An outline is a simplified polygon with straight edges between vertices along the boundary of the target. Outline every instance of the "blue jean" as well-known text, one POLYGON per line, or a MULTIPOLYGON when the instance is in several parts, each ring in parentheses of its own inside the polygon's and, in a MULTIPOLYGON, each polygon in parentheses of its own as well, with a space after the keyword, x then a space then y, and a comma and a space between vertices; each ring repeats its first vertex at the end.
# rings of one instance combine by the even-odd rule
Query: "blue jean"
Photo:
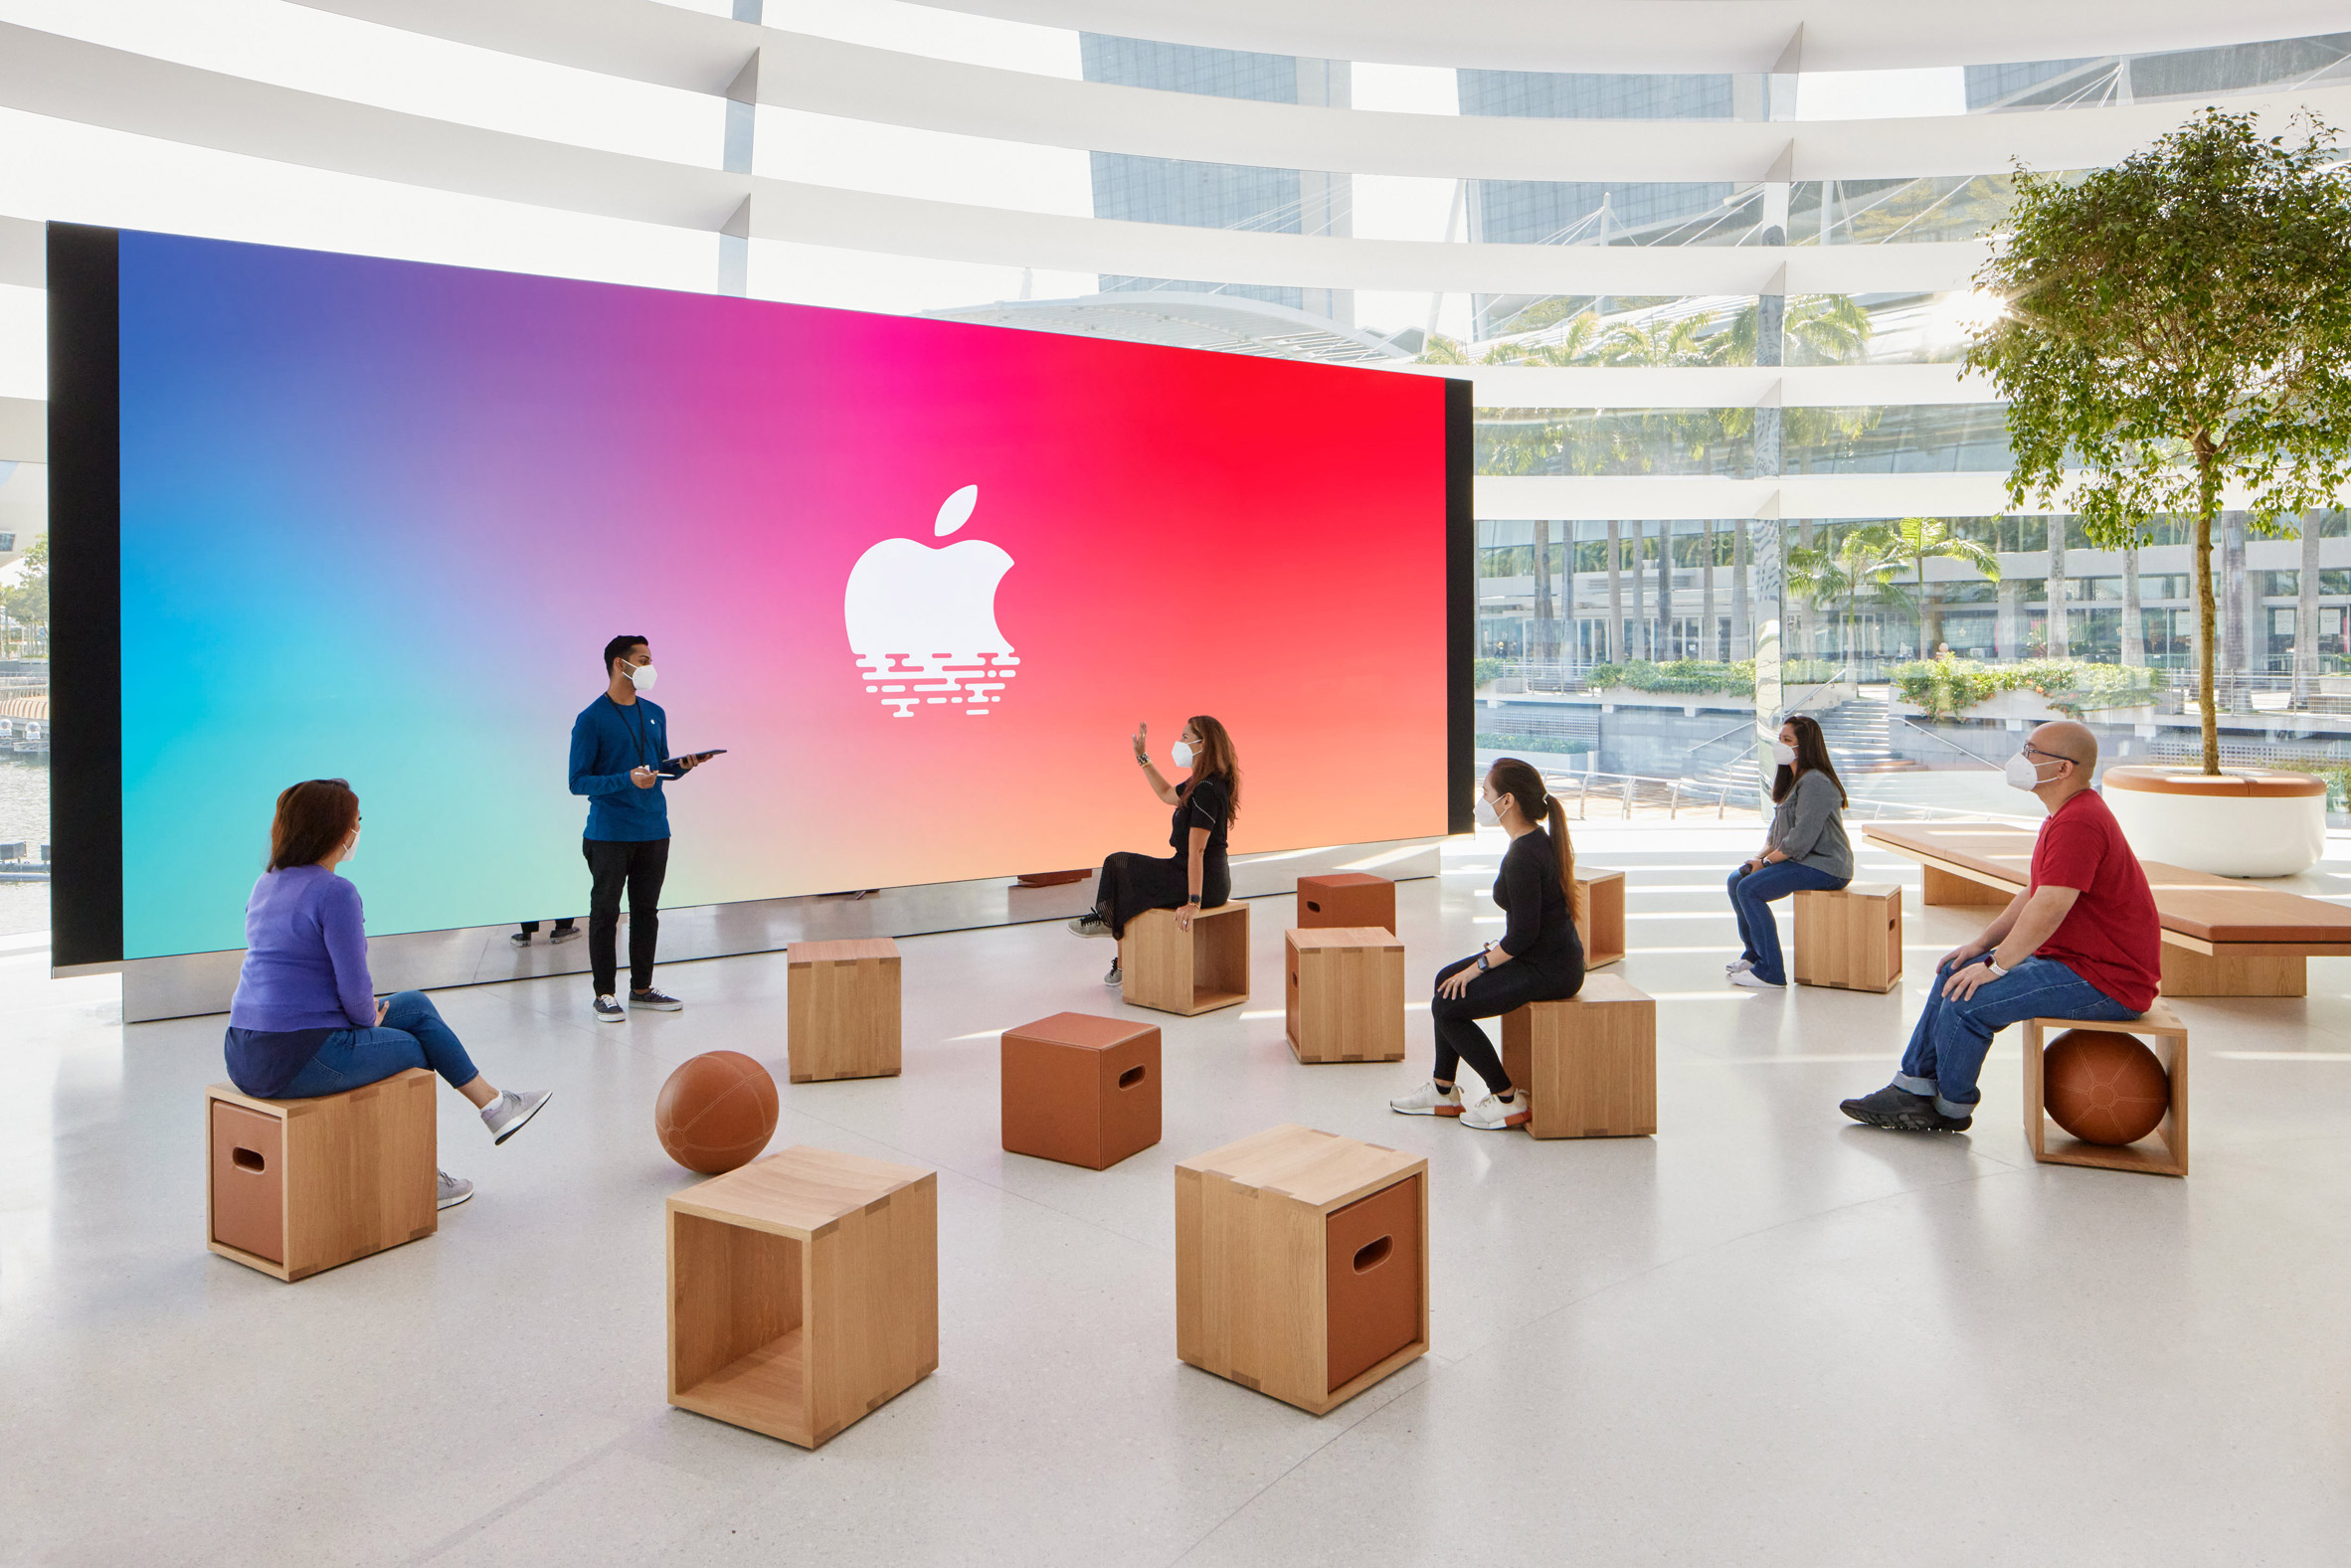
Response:
POLYGON ((1956 963, 1939 968, 1893 1084, 1912 1094, 1933 1096, 1938 1112, 1947 1117, 1970 1117, 1981 1100, 1976 1081, 1993 1035, 2004 1027, 2036 1016, 2123 1022, 2140 1014, 2107 996, 2057 959, 2031 957, 1998 978, 1981 985, 1965 1000, 1944 998, 1941 987, 1956 963))
POLYGON ((315 1054, 280 1092, 278 1098, 306 1098, 340 1093, 387 1079, 402 1071, 429 1066, 453 1087, 463 1087, 479 1075, 459 1041, 424 992, 409 990, 391 996, 383 1025, 374 1028, 337 1030, 324 1040, 315 1054))
POLYGON ((1801 891, 1842 889, 1850 881, 1793 861, 1768 863, 1751 872, 1742 867, 1731 874, 1727 886, 1743 946, 1742 955, 1758 977, 1779 986, 1787 983, 1775 919, 1767 904, 1801 891))

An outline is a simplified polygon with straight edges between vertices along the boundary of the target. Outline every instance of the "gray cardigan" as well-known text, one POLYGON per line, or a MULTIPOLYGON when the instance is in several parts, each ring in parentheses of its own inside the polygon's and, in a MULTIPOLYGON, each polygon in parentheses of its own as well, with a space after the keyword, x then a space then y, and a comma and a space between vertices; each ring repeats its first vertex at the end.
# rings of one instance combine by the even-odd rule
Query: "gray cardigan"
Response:
POLYGON ((1799 775, 1786 799, 1777 805, 1766 843, 1791 862, 1802 864, 1841 879, 1850 880, 1856 870, 1854 855, 1841 821, 1840 791, 1830 778, 1816 771, 1799 775))

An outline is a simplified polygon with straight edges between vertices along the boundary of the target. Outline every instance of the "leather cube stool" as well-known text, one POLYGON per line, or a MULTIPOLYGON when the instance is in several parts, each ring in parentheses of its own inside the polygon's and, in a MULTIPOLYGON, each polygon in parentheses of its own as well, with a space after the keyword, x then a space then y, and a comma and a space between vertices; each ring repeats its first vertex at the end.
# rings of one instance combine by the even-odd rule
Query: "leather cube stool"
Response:
POLYGON ((1297 879, 1297 926, 1302 929, 1378 927, 1395 935, 1395 885, 1392 880, 1362 873, 1338 873, 1297 879))
POLYGON ((1161 1030, 1155 1025, 1065 1011, 1003 1032, 1000 1044, 1001 1145, 1008 1151, 1101 1170, 1159 1142, 1162 1134, 1161 1030))

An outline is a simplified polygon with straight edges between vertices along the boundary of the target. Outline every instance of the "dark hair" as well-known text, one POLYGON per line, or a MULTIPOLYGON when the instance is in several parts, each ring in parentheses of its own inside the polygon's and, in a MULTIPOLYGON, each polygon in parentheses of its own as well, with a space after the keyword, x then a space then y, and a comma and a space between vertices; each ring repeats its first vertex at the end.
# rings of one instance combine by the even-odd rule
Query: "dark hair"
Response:
POLYGON ((1805 773, 1816 772, 1825 776, 1839 791, 1841 808, 1850 802, 1832 763, 1821 727, 1810 715, 1798 713, 1787 717, 1783 722, 1794 733, 1796 761, 1793 768, 1782 766, 1777 769, 1773 782, 1771 799, 1775 804, 1784 801, 1792 790, 1797 779, 1805 773))
POLYGON ((1217 719, 1205 715, 1194 715, 1186 723, 1201 736, 1203 744, 1194 758, 1190 773, 1178 792, 1179 800, 1186 799, 1193 786, 1204 778, 1215 777, 1223 780, 1226 795, 1225 821, 1228 827, 1237 818, 1241 793, 1241 777, 1235 749, 1227 731, 1217 719))
POLYGON ((606 645, 604 651, 604 672, 608 681, 613 677, 613 665, 616 660, 625 657, 636 646, 648 644, 648 639, 640 635, 623 635, 612 638, 606 645))
POLYGON ((271 852, 268 869, 272 872, 321 861, 349 835, 359 820, 359 799, 344 779, 309 780, 285 788, 277 797, 271 837, 271 852))
POLYGON ((1562 804, 1550 794, 1537 769, 1524 760, 1506 757, 1497 760, 1486 775, 1497 795, 1507 794, 1530 821, 1535 821, 1540 813, 1546 820, 1556 856, 1561 887, 1572 909, 1574 897, 1573 852, 1562 804))

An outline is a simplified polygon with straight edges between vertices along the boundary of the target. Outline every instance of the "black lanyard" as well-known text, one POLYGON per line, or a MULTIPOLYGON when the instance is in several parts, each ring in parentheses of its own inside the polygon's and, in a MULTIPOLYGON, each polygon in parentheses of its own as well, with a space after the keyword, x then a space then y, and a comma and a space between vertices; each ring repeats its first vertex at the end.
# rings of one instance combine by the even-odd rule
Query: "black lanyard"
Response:
POLYGON ((633 703, 625 707, 617 703, 613 705, 624 713, 626 727, 630 729, 638 746, 640 765, 647 767, 657 767, 657 761, 650 756, 649 733, 649 721, 644 720, 641 714, 633 719, 628 717, 632 710, 641 706, 641 698, 638 703, 633 703))

